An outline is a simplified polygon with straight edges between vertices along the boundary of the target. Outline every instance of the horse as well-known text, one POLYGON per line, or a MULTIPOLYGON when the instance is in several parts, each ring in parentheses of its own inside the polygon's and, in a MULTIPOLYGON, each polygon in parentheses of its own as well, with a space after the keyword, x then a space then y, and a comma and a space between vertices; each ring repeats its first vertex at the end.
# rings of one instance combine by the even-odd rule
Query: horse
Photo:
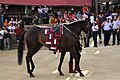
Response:
MULTIPOLYGON (((70 24, 63 24, 63 31, 62 38, 59 44, 60 45, 62 49, 61 53, 60 62, 58 68, 59 74, 60 76, 64 76, 63 72, 61 70, 62 64, 64 59, 65 53, 69 51, 70 52, 70 56, 72 56, 71 60, 73 57, 75 60, 75 65, 77 70, 80 74, 80 76, 84 76, 82 72, 81 71, 79 64, 80 60, 80 56, 81 56, 79 52, 79 36, 81 32, 82 31, 83 31, 87 34, 89 31, 89 22, 84 20, 80 20, 82 21, 77 21, 70 24)), ((33 73, 33 71, 35 67, 34 63, 32 59, 33 55, 37 53, 39 49, 43 46, 48 47, 50 46, 45 43, 46 41, 44 40, 46 40, 45 36, 44 32, 45 34, 45 29, 37 26, 34 26, 28 29, 28 30, 23 32, 20 37, 19 39, 18 50, 18 64, 20 65, 22 64, 23 54, 23 47, 25 43, 28 51, 27 52, 26 58, 27 70, 27 71, 30 76, 31 77, 35 77, 33 73), (31 63, 31 67, 30 65, 31 63)))

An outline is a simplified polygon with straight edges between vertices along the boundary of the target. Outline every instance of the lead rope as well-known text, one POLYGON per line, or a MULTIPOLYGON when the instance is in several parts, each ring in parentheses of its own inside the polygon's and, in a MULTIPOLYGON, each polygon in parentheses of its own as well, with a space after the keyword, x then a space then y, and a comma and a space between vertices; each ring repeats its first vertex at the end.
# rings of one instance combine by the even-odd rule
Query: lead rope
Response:
POLYGON ((79 38, 78 36, 69 29, 64 25, 62 25, 63 27, 71 33, 76 37, 79 38))

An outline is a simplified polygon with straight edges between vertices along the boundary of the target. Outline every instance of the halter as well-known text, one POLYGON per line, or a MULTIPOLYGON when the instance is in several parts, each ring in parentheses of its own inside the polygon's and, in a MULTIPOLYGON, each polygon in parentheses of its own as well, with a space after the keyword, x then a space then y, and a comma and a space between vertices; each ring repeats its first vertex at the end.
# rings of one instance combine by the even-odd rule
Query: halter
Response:
POLYGON ((62 25, 63 27, 71 33, 76 37, 79 38, 78 36, 69 29, 64 25, 62 25))

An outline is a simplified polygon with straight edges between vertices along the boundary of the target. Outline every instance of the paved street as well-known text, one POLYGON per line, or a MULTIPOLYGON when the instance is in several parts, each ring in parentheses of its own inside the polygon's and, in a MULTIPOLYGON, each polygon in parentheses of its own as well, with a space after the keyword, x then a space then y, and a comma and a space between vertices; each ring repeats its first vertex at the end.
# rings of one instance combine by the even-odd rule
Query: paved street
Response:
POLYGON ((83 70, 83 74, 84 72, 85 77, 79 77, 79 74, 72 74, 68 73, 68 69, 69 53, 66 54, 62 69, 63 73, 64 71, 65 76, 59 76, 57 70, 57 66, 59 61, 60 53, 59 53, 56 55, 53 54, 52 51, 50 51, 45 48, 44 48, 41 50, 35 55, 34 55, 33 59, 35 63, 36 67, 34 71, 35 77, 36 78, 30 78, 26 71, 26 67, 25 60, 26 51, 24 51, 24 54, 23 63, 20 67, 17 63, 17 50, 4 51, 0 51, 0 80, 120 80, 120 46, 114 45, 116 46, 110 46, 104 47, 102 43, 101 45, 98 46, 98 48, 92 48, 94 47, 88 48, 84 48, 81 54, 82 54, 81 63, 81 67, 83 70))

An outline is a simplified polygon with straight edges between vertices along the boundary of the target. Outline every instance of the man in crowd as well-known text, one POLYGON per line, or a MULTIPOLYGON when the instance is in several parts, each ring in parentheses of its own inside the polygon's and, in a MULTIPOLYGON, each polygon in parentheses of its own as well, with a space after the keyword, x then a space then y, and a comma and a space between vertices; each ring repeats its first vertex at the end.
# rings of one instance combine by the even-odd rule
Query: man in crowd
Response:
POLYGON ((119 32, 120 22, 120 18, 118 17, 117 19, 117 16, 114 16, 113 25, 113 41, 112 45, 115 45, 116 39, 116 35, 117 37, 117 45, 119 45, 119 32))

